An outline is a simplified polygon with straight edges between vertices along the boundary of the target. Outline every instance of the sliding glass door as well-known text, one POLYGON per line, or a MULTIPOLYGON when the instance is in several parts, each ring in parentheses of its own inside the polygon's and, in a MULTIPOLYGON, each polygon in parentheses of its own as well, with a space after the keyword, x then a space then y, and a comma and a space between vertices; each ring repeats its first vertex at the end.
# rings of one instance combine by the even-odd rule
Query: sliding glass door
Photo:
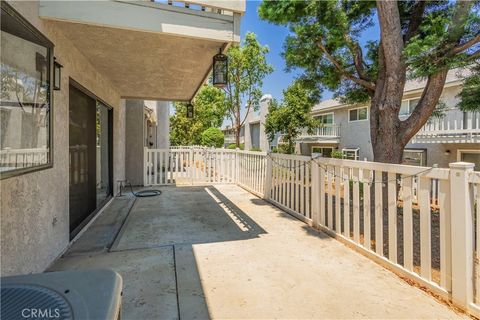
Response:
POLYGON ((111 130, 111 110, 103 104, 97 101, 96 106, 96 206, 99 207, 112 195, 111 176, 111 167, 112 169, 110 152, 111 130))
POLYGON ((112 194, 112 147, 112 114, 111 109, 101 103, 94 97, 78 86, 70 84, 69 117, 69 132, 70 174, 70 232, 72 238, 81 229, 108 200, 112 194))

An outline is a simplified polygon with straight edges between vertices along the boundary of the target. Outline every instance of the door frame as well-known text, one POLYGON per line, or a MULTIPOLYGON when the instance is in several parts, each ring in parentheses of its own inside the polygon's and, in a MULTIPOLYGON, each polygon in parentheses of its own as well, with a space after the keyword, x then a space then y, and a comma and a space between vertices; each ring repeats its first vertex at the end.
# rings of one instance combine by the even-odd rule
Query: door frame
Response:
MULTIPOLYGON (((113 185, 113 153, 113 126, 114 122, 113 111, 113 107, 97 96, 74 79, 69 76, 69 87, 72 86, 83 93, 96 101, 96 103, 100 103, 106 107, 109 112, 108 115, 109 126, 108 130, 109 148, 108 152, 109 158, 108 164, 109 166, 109 176, 110 194, 101 204, 96 207, 94 211, 89 214, 81 223, 70 232, 70 240, 73 240, 89 223, 105 206, 113 197, 114 186, 113 185)), ((69 101, 69 110, 70 108, 70 99, 69 101)), ((70 193, 70 187, 68 192, 70 193)))

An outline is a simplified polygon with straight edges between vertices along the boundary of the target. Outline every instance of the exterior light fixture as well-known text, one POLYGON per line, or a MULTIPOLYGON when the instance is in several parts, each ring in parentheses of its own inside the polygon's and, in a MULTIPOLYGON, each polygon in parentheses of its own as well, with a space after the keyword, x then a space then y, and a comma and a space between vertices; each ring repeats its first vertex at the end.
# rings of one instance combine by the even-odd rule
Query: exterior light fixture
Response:
POLYGON ((54 63, 54 74, 53 89, 56 90, 60 90, 61 88, 61 69, 63 66, 56 61, 54 63))
POLYGON ((192 103, 189 103, 187 106, 187 115, 186 113, 187 118, 192 119, 194 116, 194 107, 192 103))
POLYGON ((220 52, 213 57, 213 86, 221 88, 226 86, 228 82, 228 59, 226 55, 222 54, 220 49, 220 52))

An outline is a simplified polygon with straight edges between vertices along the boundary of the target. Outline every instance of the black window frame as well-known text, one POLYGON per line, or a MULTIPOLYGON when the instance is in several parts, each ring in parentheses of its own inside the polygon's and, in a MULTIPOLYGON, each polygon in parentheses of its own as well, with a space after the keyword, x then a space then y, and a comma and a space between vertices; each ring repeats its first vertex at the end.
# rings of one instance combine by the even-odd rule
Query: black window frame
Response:
MULTIPOLYGON (((1 172, 0 173, 0 180, 2 180, 42 170, 53 168, 54 164, 54 132, 53 128, 54 120, 54 110, 53 87, 52 83, 53 79, 54 53, 54 44, 44 35, 9 4, 5 1, 1 1, 1 13, 9 16, 29 32, 27 34, 11 33, 18 37, 36 44, 43 46, 47 48, 47 59, 48 63, 47 72, 47 85, 48 83, 47 97, 49 102, 48 119, 49 123, 48 134, 48 162, 45 164, 38 165, 1 172)), ((4 19, 2 19, 1 33, 5 31, 4 19)))

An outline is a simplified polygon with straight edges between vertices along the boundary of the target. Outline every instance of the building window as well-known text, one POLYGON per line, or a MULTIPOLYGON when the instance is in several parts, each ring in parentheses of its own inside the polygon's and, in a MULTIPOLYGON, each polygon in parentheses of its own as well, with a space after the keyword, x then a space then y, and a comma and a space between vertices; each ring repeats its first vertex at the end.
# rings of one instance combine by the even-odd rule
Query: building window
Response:
POLYGON ((417 105, 420 99, 410 99, 406 100, 403 100, 401 104, 400 113, 399 111, 399 116, 409 116, 413 111, 417 105))
POLYGON ((317 156, 331 158, 332 153, 333 151, 333 147, 312 147, 312 156, 317 156))
POLYGON ((424 149, 405 149, 403 153, 402 165, 403 164, 407 165, 420 166, 426 166, 426 161, 427 151, 424 149))
POLYGON ((334 122, 334 114, 332 113, 327 113, 329 114, 324 114, 317 116, 316 117, 316 118, 322 126, 323 125, 332 125, 334 122))
POLYGON ((359 148, 346 148, 342 149, 343 158, 345 159, 354 160, 358 160, 359 158, 359 148))
POLYGON ((366 120, 368 119, 368 107, 359 107, 361 108, 350 109, 349 112, 349 122, 366 120))
POLYGON ((0 172, 1 178, 5 178, 35 170, 52 167, 52 134, 51 77, 53 66, 53 45, 10 6, 2 0, 1 5, 1 96, 0 113, 1 117, 0 130, 0 172))

